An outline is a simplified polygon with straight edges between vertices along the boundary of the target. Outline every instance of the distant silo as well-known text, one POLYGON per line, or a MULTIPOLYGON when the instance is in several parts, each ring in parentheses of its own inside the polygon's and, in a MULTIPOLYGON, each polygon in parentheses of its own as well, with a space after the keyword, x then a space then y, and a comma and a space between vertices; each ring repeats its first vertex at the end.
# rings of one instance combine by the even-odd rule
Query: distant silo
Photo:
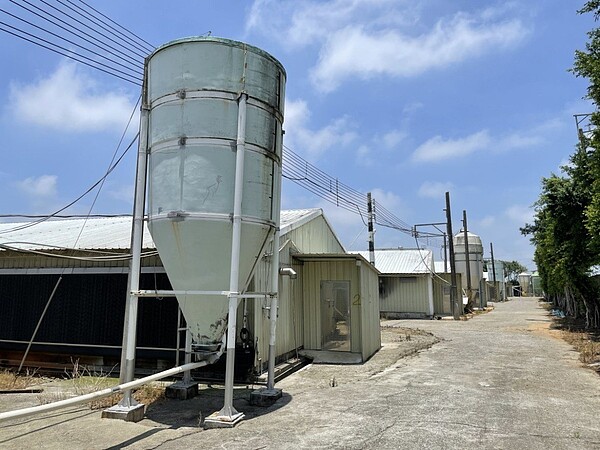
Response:
MULTIPOLYGON (((462 284, 462 288, 466 291, 468 287, 467 262, 467 255, 466 251, 468 246, 468 253, 471 287, 473 295, 471 300, 480 295, 480 288, 483 278, 483 245, 480 237, 473 233, 467 231, 467 246, 465 246, 465 236, 464 231, 461 231, 454 236, 454 248, 456 271, 461 273, 462 284)), ((475 303, 479 307, 479 300, 475 303)))

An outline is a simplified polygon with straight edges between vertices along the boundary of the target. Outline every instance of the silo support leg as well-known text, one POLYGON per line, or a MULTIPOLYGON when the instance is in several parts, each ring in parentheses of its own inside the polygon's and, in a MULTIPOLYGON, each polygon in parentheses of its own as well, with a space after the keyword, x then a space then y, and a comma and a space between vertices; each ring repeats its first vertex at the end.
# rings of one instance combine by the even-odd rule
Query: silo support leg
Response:
MULTIPOLYGON (((181 400, 186 400, 194 397, 198 395, 198 382, 193 381, 191 375, 191 371, 189 370, 183 373, 183 379, 172 384, 165 389, 165 396, 168 398, 175 398, 181 400)), ((192 336, 190 330, 186 329, 185 352, 185 363, 186 365, 191 363, 192 347, 192 336)))
POLYGON ((226 367, 225 380, 224 406, 221 410, 212 414, 205 419, 204 424, 205 428, 228 428, 233 427, 244 418, 244 414, 239 412, 234 408, 233 403, 234 374, 235 354, 236 328, 238 299, 236 295, 229 298, 229 307, 227 337, 226 367))

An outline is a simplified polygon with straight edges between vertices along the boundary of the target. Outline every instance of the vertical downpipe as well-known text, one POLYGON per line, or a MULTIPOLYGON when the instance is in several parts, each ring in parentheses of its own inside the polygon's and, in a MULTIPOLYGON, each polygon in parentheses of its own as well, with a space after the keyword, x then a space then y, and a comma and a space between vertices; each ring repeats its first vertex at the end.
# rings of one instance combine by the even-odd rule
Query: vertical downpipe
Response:
POLYGON ((246 120, 247 93, 241 93, 238 102, 238 124, 236 148, 236 159, 232 239, 230 281, 230 292, 233 296, 229 297, 226 362, 224 408, 219 412, 219 416, 226 417, 233 421, 239 414, 233 406, 233 393, 237 311, 239 288, 239 272, 241 241, 242 203, 243 192, 246 120))
POLYGON ((271 301, 270 314, 270 330, 269 353, 268 367, 267 390, 274 390, 276 347, 276 333, 278 310, 279 270, 280 221, 280 185, 280 169, 278 163, 274 162, 273 194, 274 198, 273 208, 275 217, 275 229, 273 239, 273 246, 271 264, 271 273, 272 281, 271 285, 273 296, 271 301))
MULTIPOLYGON (((147 81, 145 77, 144 82, 143 98, 141 110, 140 125, 134 205, 134 213, 132 229, 131 249, 132 257, 130 265, 128 288, 128 301, 126 305, 122 355, 122 365, 120 374, 121 382, 130 382, 134 379, 137 321, 138 317, 138 297, 131 292, 139 290, 141 259, 141 253, 143 238, 143 227, 145 203, 148 154, 148 128, 149 112, 146 93, 147 81)), ((131 390, 126 390, 119 405, 126 407, 135 406, 136 402, 132 399, 131 390)))

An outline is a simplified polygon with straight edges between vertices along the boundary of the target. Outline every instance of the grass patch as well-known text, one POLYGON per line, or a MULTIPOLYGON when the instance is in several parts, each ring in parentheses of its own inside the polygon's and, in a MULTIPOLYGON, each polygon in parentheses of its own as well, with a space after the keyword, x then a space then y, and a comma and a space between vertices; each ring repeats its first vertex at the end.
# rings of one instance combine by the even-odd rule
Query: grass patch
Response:
MULTIPOLYGON (((65 371, 63 380, 57 380, 54 386, 46 392, 37 396, 37 398, 40 404, 46 404, 96 392, 112 387, 118 384, 118 379, 113 377, 114 366, 109 372, 97 371, 95 369, 80 365, 78 360, 72 360, 72 368, 65 371)), ((164 387, 156 384, 146 385, 134 390, 133 397, 138 402, 148 405, 164 397, 164 387)), ((122 399, 122 393, 116 393, 90 401, 88 405, 93 410, 108 408, 117 404, 122 399)))
POLYGON ((6 369, 0 371, 0 390, 17 390, 26 389, 40 383, 40 379, 36 376, 37 370, 26 369, 25 373, 19 374, 12 370, 6 369))

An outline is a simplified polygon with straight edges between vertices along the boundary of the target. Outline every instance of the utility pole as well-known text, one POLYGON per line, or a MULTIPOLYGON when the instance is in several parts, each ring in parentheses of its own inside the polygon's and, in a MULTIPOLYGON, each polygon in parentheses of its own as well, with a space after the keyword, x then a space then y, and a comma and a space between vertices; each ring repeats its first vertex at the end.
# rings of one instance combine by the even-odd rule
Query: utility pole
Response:
POLYGON ((451 217, 450 196, 449 192, 445 192, 446 205, 447 229, 449 248, 451 275, 450 298, 454 320, 460 320, 461 312, 461 308, 458 303, 457 286, 456 271, 453 238, 452 224, 451 217))
POLYGON ((497 280, 496 279, 495 263, 493 249, 493 244, 494 243, 490 242, 491 264, 492 262, 492 278, 494 285, 494 290, 496 299, 499 297, 498 292, 496 285, 497 280))
POLYGON ((372 197, 370 191, 367 195, 367 201, 368 223, 368 236, 369 256, 369 260, 374 267, 375 263, 375 258, 374 237, 373 216, 373 212, 372 197))
POLYGON ((469 253, 468 236, 467 219, 466 210, 463 210, 463 228, 464 236, 465 258, 467 278, 467 285, 468 307, 471 308, 472 290, 471 270, 469 253))

